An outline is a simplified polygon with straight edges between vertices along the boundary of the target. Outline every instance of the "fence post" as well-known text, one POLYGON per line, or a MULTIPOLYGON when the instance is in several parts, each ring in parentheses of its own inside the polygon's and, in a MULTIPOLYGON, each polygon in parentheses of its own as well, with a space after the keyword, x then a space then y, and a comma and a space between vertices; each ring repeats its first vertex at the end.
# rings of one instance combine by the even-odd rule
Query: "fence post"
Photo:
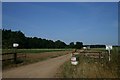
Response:
POLYGON ((14 53, 14 63, 17 63, 17 53, 14 53))
POLYGON ((17 51, 16 53, 17 47, 20 45, 17 43, 13 43, 14 53, 14 62, 17 63, 17 51))

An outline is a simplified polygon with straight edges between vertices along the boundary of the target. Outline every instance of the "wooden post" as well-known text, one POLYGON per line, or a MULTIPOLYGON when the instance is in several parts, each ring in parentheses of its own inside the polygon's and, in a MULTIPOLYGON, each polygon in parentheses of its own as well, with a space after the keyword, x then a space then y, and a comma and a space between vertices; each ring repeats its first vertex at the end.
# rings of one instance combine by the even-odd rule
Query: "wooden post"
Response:
POLYGON ((99 53, 99 60, 100 58, 100 51, 99 53))
POLYGON ((14 53, 14 62, 16 65, 17 61, 17 53, 14 53))

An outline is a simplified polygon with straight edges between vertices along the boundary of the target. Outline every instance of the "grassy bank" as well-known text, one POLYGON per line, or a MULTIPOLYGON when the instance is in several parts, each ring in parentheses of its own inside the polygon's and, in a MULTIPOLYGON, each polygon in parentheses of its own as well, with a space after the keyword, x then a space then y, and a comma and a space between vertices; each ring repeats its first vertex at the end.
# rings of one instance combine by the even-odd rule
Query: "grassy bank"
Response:
MULTIPOLYGON (((76 67, 72 65, 71 65, 70 61, 66 62, 63 66, 62 64, 60 74, 58 75, 59 77, 68 78, 120 78, 120 58, 119 60, 120 56, 120 49, 117 48, 119 47, 114 47, 112 51, 111 52, 111 61, 109 61, 107 55, 105 58, 101 59, 97 59, 89 57, 82 55, 78 55, 80 56, 79 63, 76 67)), ((89 51, 105 51, 105 49, 103 48, 99 49, 101 48, 96 49, 98 48, 94 48, 89 51)))

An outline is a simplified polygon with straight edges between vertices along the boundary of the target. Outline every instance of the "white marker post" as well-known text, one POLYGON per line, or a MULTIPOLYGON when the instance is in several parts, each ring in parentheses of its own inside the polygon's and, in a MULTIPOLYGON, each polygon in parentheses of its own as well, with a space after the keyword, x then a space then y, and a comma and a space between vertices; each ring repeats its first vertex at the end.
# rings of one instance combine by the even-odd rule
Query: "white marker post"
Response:
POLYGON ((13 47, 18 47, 20 45, 17 43, 13 43, 13 47))
POLYGON ((73 65, 77 65, 78 63, 78 61, 76 61, 76 57, 71 57, 71 64, 73 65))
POLYGON ((110 58, 111 54, 112 46, 108 45, 106 45, 106 50, 108 50, 109 54, 109 62, 111 60, 111 56, 110 58))
POLYGON ((13 47, 15 48, 14 51, 14 63, 18 62, 17 61, 17 55, 16 50, 19 45, 18 43, 13 43, 13 47))

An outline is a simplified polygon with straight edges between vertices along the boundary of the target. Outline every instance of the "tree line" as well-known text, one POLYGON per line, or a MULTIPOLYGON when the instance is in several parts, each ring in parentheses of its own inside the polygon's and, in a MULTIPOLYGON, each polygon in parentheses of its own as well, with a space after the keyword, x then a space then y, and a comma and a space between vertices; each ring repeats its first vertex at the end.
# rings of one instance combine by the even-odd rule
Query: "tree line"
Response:
POLYGON ((92 48, 105 48, 107 46, 103 45, 95 44, 97 45, 84 45, 84 47, 90 46, 88 47, 92 48))
POLYGON ((78 48, 76 49, 80 48, 79 49, 83 47, 83 43, 81 42, 76 42, 74 45, 74 42, 72 42, 69 44, 68 45, 64 42, 60 40, 55 41, 51 40, 44 39, 36 37, 27 37, 20 31, 15 31, 3 29, 2 32, 2 48, 4 49, 8 48, 6 49, 10 49, 13 48, 13 43, 18 43, 19 45, 19 47, 17 47, 22 49, 23 48, 29 49, 34 48, 78 48))

